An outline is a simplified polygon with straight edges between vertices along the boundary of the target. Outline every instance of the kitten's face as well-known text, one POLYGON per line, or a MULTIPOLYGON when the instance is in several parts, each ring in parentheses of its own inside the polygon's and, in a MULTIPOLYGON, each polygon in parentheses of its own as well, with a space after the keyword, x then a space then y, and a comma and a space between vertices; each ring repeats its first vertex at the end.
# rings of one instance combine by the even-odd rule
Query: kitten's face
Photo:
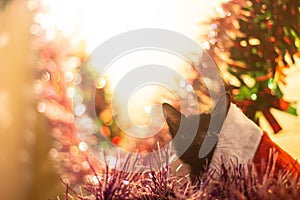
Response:
POLYGON ((205 163, 209 161, 208 158, 212 156, 209 155, 201 160, 198 155, 202 144, 207 132, 211 117, 211 114, 202 114, 199 116, 195 115, 187 117, 182 114, 169 104, 163 104, 163 107, 167 123, 169 127, 169 131, 173 139, 178 136, 178 140, 173 140, 174 147, 177 152, 181 152, 182 146, 192 141, 187 150, 178 158, 183 162, 190 165, 191 169, 193 169, 200 172, 204 169, 205 163), (195 123, 198 123, 198 128, 196 136, 193 139, 193 134, 188 134, 191 133, 190 127, 195 127, 195 123), (180 126, 180 132, 179 129, 179 124, 180 126))
MULTIPOLYGON (((207 134, 211 119, 213 115, 218 115, 220 111, 217 106, 211 114, 206 114, 194 115, 187 117, 170 105, 165 103, 163 105, 163 109, 166 120, 169 127, 169 131, 173 139, 174 139, 176 135, 177 140, 173 140, 174 148, 178 153, 182 149, 182 145, 189 143, 188 141, 192 141, 186 151, 179 156, 179 159, 190 166, 192 174, 198 174, 204 170, 204 169, 209 163, 212 157, 215 146, 204 158, 199 158, 199 152, 205 138, 207 134), (195 125, 198 125, 196 136, 193 139, 193 133, 191 133, 191 127, 195 127, 195 125)), ((227 106, 226 114, 230 104, 229 100, 230 96, 226 96, 227 106)))

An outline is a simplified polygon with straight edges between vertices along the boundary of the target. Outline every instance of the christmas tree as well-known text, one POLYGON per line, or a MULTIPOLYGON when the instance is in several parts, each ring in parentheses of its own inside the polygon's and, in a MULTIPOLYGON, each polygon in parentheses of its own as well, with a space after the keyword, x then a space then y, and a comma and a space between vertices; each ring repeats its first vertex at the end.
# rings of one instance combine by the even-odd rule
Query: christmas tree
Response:
POLYGON ((227 81, 229 89, 233 95, 233 99, 248 117, 258 123, 258 114, 262 113, 271 125, 275 133, 282 129, 276 120, 270 112, 270 108, 275 108, 297 116, 296 110, 291 103, 283 99, 283 94, 278 85, 280 82, 284 84, 284 69, 294 62, 294 57, 299 56, 300 44, 300 27, 299 23, 300 19, 300 1, 296 0, 250 0, 241 2, 233 0, 223 4, 217 10, 220 15, 209 22, 209 32, 206 37, 207 41, 204 43, 220 66, 225 65, 227 70, 231 76, 231 81, 227 81), (238 80, 232 82, 232 74, 238 80))

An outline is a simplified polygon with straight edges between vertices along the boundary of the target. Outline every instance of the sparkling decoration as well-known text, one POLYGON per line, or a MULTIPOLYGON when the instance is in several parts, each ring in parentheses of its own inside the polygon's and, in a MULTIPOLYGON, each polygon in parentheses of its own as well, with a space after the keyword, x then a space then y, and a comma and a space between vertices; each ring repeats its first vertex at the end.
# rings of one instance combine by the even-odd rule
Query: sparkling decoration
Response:
POLYGON ((281 84, 286 84, 284 69, 292 66, 299 56, 300 48, 300 28, 299 24, 300 18, 300 1, 296 0, 250 0, 244 1, 232 0, 222 4, 217 10, 218 16, 214 18, 206 25, 209 29, 205 39, 204 45, 209 51, 216 61, 224 73, 224 78, 228 85, 228 89, 232 92, 235 103, 243 110, 246 115, 257 123, 259 122, 258 117, 262 113, 266 118, 272 127, 275 133, 281 130, 280 125, 270 112, 270 108, 275 108, 296 115, 295 102, 289 102, 285 100, 279 86, 281 84))
MULTIPOLYGON (((86 177, 86 183, 79 192, 69 186, 67 180, 62 180, 66 187, 66 195, 65 199, 104 199, 142 199, 165 199, 163 200, 174 199, 183 200, 188 199, 192 200, 205 199, 256 199, 260 200, 269 199, 281 199, 298 200, 300 195, 299 177, 293 177, 292 174, 283 169, 279 169, 278 175, 273 174, 276 169, 275 164, 277 156, 272 152, 269 160, 266 165, 266 169, 259 173, 251 163, 240 164, 233 161, 228 165, 223 163, 217 177, 216 171, 209 169, 206 171, 205 176, 201 177, 194 183, 189 182, 188 175, 182 175, 178 173, 178 168, 173 170, 168 163, 162 165, 160 171, 156 171, 133 174, 122 171, 118 171, 114 169, 105 168, 99 174, 91 167, 94 174, 86 177)), ((160 155, 157 162, 161 164, 160 155)), ((129 164, 124 167, 130 167, 129 164)))

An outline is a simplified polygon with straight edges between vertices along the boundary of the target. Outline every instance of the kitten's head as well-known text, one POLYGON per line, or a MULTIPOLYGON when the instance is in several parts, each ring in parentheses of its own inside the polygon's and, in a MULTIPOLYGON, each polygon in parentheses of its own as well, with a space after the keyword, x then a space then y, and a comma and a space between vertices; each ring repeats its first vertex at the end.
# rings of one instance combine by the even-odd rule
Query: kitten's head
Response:
POLYGON ((185 151, 180 153, 179 158, 181 161, 189 165, 192 173, 197 174, 204 170, 204 167, 209 164, 215 147, 216 143, 206 155, 202 157, 199 156, 200 149, 204 141, 208 141, 208 131, 211 129, 210 124, 211 120, 219 120, 220 122, 216 123, 218 127, 214 127, 215 130, 220 131, 224 120, 229 108, 230 104, 230 96, 227 92, 219 101, 212 112, 209 114, 204 113, 199 115, 186 116, 172 106, 166 103, 163 104, 163 110, 167 123, 169 127, 169 131, 173 139, 174 139, 176 135, 176 140, 173 140, 174 147, 177 152, 182 151, 183 145, 187 145, 188 141, 192 141, 185 151), (197 127, 196 134, 191 133, 193 129, 192 127, 197 127), (221 115, 225 116, 223 118, 217 117, 221 115))

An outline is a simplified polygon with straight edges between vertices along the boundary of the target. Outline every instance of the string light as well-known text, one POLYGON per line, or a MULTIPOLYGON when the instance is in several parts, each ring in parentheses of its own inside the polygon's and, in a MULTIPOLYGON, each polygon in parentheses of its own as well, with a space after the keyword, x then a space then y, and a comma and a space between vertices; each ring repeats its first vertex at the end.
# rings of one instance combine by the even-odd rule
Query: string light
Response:
POLYGON ((149 114, 150 112, 151 114, 152 107, 150 105, 146 105, 144 108, 144 111, 149 114))
POLYGON ((251 94, 251 98, 254 102, 257 98, 257 94, 251 94))
POLYGON ((46 102, 44 101, 40 101, 39 103, 38 101, 38 105, 37 108, 38 112, 42 113, 45 112, 46 108, 46 102))
POLYGON ((84 142, 80 142, 78 146, 79 150, 82 151, 86 151, 88 149, 88 145, 84 142))
POLYGON ((86 109, 85 105, 81 104, 77 104, 79 105, 76 105, 74 112, 75 112, 75 115, 80 116, 81 116, 85 113, 86 109))
POLYGON ((96 88, 101 89, 105 87, 107 82, 105 78, 101 77, 97 79, 96 84, 96 88))

